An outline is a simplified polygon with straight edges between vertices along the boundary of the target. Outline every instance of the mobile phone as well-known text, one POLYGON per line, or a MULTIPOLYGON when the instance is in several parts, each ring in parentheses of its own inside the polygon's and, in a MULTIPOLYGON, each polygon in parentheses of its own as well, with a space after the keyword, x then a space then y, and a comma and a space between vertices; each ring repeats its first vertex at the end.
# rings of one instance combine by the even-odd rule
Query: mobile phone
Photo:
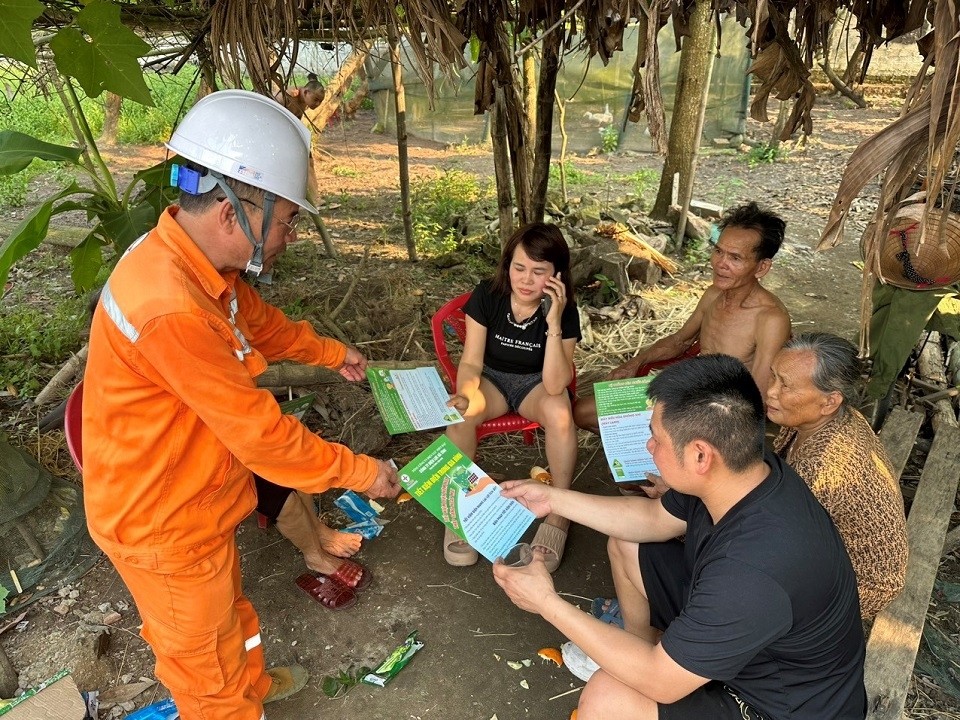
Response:
POLYGON ((547 294, 544 294, 541 299, 541 306, 544 317, 546 317, 549 312, 551 305, 553 301, 551 296, 547 294))

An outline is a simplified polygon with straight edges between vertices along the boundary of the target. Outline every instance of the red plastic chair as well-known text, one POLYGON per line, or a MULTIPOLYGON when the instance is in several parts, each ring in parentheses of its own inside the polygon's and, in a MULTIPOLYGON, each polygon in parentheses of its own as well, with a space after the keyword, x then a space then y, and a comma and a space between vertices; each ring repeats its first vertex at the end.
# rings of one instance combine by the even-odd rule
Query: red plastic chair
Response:
MULTIPOLYGON (((458 362, 451 357, 450 350, 451 345, 462 347, 466 334, 466 325, 463 307, 472 293, 467 292, 447 302, 431 317, 431 325, 434 347, 438 360, 446 375, 452 388, 456 389, 457 367, 458 362)), ((485 421, 478 426, 476 433, 478 441, 487 436, 500 433, 523 432, 525 445, 532 444, 535 431, 540 427, 538 423, 529 420, 514 412, 509 412, 501 416, 485 421)), ((569 388, 575 394, 576 380, 575 374, 569 388)))
POLYGON ((64 420, 64 430, 69 453, 78 470, 82 473, 82 435, 81 431, 82 423, 83 382, 81 381, 70 394, 66 406, 64 420))

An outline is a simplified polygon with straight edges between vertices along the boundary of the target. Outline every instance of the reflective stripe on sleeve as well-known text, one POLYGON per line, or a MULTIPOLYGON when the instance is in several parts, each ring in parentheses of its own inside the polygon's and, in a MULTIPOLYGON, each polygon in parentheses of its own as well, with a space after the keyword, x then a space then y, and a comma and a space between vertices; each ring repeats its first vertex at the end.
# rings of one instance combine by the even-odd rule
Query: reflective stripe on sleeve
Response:
POLYGON ((258 632, 257 634, 245 640, 245 650, 249 651, 253 648, 259 646, 261 643, 261 636, 258 632))
POLYGON ((101 302, 108 316, 113 322, 118 329, 131 343, 135 343, 139 336, 139 331, 127 320, 112 294, 109 282, 104 287, 101 296, 101 302))

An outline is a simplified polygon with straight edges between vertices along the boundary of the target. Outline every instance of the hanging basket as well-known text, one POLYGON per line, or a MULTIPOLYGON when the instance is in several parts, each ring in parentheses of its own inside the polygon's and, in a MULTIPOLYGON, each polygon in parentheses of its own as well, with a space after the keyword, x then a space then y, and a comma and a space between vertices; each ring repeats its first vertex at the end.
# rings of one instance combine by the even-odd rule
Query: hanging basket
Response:
POLYGON ((894 224, 879 251, 879 270, 881 279, 888 284, 906 289, 921 290, 940 288, 950 285, 960 280, 960 215, 944 212, 940 209, 931 210, 927 219, 928 226, 926 241, 920 243, 925 204, 911 204, 899 210, 894 224), (941 244, 938 232, 941 221, 946 223, 941 244))

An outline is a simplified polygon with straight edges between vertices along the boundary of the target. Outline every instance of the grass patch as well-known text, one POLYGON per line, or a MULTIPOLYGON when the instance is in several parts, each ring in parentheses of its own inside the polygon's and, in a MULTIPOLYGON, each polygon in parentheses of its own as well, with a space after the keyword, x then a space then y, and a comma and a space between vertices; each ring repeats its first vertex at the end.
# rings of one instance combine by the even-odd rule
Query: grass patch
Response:
POLYGON ((86 300, 80 297, 61 297, 52 308, 43 309, 20 302, 4 302, 0 310, 0 387, 14 386, 20 394, 35 395, 69 355, 81 346, 87 323, 86 300))
POLYGON ((754 168, 760 165, 767 164, 772 164, 777 162, 785 157, 787 153, 782 147, 766 144, 762 144, 751 148, 744 158, 750 168, 754 168))

